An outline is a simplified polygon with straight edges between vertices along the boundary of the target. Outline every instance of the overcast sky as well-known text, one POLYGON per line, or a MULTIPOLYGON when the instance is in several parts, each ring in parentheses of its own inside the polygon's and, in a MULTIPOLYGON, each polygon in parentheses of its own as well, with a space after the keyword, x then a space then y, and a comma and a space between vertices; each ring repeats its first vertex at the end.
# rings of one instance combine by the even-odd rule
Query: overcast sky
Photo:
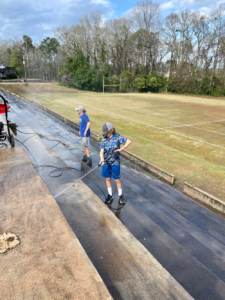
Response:
MULTIPOLYGON (((1 22, 0 31, 0 40, 5 39, 19 37, 26 34, 32 38, 34 42, 39 42, 47 36, 54 37, 54 31, 58 26, 76 24, 82 15, 91 11, 97 10, 101 11, 105 19, 119 17, 128 11, 131 7, 138 2, 135 0, 0 0, 0 18, 1 22)), ((170 13, 170 12, 187 8, 196 10, 199 9, 203 12, 207 13, 212 4, 220 3, 225 1, 217 0, 173 0, 166 2, 163 0, 152 1, 160 4, 164 16, 170 13)))

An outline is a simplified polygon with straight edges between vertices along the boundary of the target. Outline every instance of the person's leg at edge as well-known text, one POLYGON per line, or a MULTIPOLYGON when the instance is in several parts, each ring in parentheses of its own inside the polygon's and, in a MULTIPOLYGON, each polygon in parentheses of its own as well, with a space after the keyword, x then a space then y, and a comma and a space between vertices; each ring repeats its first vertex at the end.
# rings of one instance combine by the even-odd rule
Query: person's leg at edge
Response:
POLYGON ((86 163, 89 167, 92 167, 92 160, 90 156, 90 152, 88 148, 88 146, 83 146, 84 152, 85 156, 86 154, 86 160, 87 158, 86 163))
POLYGON ((118 195, 119 197, 122 196, 122 183, 120 179, 120 165, 115 165, 117 166, 112 166, 112 170, 113 172, 112 176, 114 179, 117 185, 118 191, 118 195))
MULTIPOLYGON (((127 202, 126 201, 122 194, 122 183, 120 179, 118 178, 119 179, 115 179, 116 185, 117 183, 118 193, 118 200, 119 204, 123 205, 127 202)), ((115 169, 115 171, 117 174, 118 177, 120 177, 120 167, 119 165, 119 170, 117 170, 117 173, 115 169)))
POLYGON ((83 146, 84 154, 85 155, 87 155, 87 157, 90 157, 90 152, 88 148, 89 147, 83 146))
POLYGON ((121 196, 122 194, 122 184, 120 179, 115 179, 116 185, 117 183, 118 192, 118 196, 121 196))
POLYGON ((111 182, 111 178, 106 178, 106 184, 108 191, 108 193, 111 197, 112 195, 112 191, 111 182))
POLYGON ((112 175, 110 170, 108 166, 104 165, 102 167, 101 176, 105 178, 106 180, 106 184, 108 192, 108 194, 105 200, 106 205, 107 204, 109 204, 113 201, 114 197, 112 192, 111 179, 112 175))
POLYGON ((114 197, 112 192, 111 181, 111 176, 110 178, 106 178, 106 184, 108 191, 108 195, 105 200, 105 203, 108 204, 109 204, 113 201, 114 197))

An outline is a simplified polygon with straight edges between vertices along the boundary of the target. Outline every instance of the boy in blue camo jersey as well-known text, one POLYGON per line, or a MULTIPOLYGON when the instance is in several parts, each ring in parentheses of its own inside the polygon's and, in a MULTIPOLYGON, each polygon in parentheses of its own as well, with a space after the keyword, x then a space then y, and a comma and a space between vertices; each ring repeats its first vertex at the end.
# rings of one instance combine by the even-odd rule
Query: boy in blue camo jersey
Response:
POLYGON ((111 182, 111 178, 115 179, 117 185, 118 191, 118 201, 120 204, 124 204, 125 200, 122 194, 122 187, 120 177, 120 152, 131 144, 131 141, 125 137, 117 133, 115 129, 111 123, 105 123, 102 128, 102 134, 104 137, 102 140, 100 149, 100 163, 102 167, 101 175, 106 178, 106 183, 108 191, 108 195, 105 201, 106 204, 110 204, 114 198, 112 191, 111 182), (105 164, 104 162, 107 158, 107 157, 116 152, 118 152, 118 155, 111 158, 105 164), (121 149, 120 147, 122 143, 124 145, 121 149))

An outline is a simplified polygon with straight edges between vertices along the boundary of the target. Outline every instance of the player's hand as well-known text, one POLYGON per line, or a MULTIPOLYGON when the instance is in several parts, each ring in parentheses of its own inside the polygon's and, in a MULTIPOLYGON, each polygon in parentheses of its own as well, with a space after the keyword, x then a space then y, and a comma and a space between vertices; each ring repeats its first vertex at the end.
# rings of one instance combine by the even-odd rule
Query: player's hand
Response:
POLYGON ((84 135, 86 137, 87 132, 85 130, 84 135))
POLYGON ((100 166, 104 165, 104 161, 100 160, 99 164, 100 166))
POLYGON ((122 150, 123 149, 119 149, 115 150, 115 152, 121 152, 122 150))

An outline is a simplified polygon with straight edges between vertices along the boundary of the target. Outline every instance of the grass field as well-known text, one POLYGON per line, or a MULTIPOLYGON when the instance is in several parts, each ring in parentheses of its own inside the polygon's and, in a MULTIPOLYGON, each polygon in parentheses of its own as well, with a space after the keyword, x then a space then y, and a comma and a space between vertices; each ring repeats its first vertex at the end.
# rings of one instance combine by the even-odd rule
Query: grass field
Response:
POLYGON ((184 182, 186 181, 225 201, 225 98, 202 97, 168 94, 106 94, 82 91, 61 87, 56 84, 31 84, 27 87, 22 84, 4 84, 4 88, 15 92, 39 103, 75 122, 78 122, 78 117, 74 109, 79 104, 84 105, 91 120, 91 129, 101 135, 101 127, 106 122, 113 123, 118 132, 130 138, 132 142, 129 151, 167 171, 175 175, 177 188, 182 189, 184 182), (183 179, 200 172, 202 173, 184 180, 183 179), (204 172, 210 169, 212 171, 204 172))

